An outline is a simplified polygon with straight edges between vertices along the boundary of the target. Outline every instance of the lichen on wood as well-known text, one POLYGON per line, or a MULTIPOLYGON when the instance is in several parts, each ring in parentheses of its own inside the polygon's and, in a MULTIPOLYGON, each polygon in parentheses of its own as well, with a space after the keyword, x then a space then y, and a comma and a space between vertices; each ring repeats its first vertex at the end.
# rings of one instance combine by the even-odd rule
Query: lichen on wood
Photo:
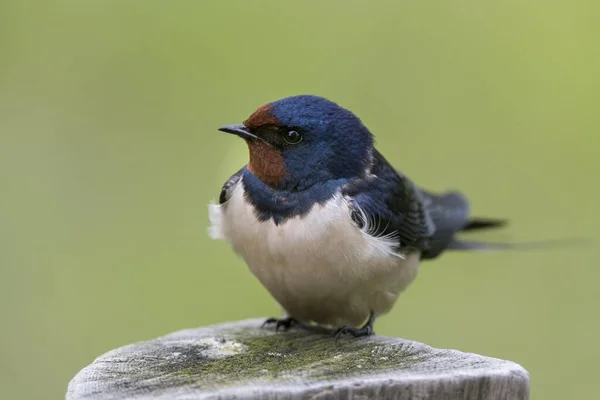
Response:
POLYGON ((417 342, 378 336, 367 338, 341 338, 338 343, 330 336, 308 333, 297 329, 276 333, 270 328, 260 328, 262 319, 181 331, 149 341, 126 346, 101 356, 77 375, 69 385, 67 399, 124 399, 128 398, 169 399, 191 399, 218 396, 222 398, 238 396, 259 398, 268 395, 274 398, 301 398, 324 394, 337 395, 341 393, 367 394, 378 388, 379 398, 412 398, 442 398, 449 390, 478 396, 457 398, 486 398, 483 393, 504 393, 505 397, 490 398, 528 399, 529 389, 528 373, 515 363, 452 350, 438 350, 417 342), (393 395, 403 392, 403 396, 393 395))

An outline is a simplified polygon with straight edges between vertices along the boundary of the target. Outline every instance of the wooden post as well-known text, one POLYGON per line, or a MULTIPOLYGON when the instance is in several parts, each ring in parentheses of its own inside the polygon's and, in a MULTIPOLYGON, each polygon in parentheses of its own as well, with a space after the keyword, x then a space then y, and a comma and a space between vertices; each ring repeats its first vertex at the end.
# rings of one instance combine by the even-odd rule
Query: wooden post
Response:
POLYGON ((309 333, 299 330, 275 333, 273 328, 260 328, 263 318, 176 332, 150 341, 129 345, 106 353, 78 373, 69 384, 66 400, 95 399, 202 399, 206 398, 235 399, 351 399, 529 399, 529 373, 517 363, 453 350, 439 350, 417 342, 394 338, 378 336, 366 338, 341 338, 337 344, 330 336, 309 333))

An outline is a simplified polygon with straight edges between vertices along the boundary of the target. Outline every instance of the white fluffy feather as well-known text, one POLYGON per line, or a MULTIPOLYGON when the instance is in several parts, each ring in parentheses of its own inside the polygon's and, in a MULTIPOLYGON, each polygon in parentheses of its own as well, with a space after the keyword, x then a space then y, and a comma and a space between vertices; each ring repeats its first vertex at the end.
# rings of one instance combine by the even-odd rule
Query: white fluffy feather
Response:
POLYGON ((254 207, 244 199, 244 188, 240 181, 231 190, 231 197, 225 205, 211 204, 208 209, 211 223, 210 236, 216 239, 225 239, 246 262, 253 273, 287 312, 291 316, 305 322, 311 321, 336 326, 361 324, 368 316, 370 312, 385 313, 391 308, 400 292, 415 278, 419 263, 419 253, 401 255, 395 252, 393 236, 373 237, 376 228, 363 211, 359 210, 364 222, 362 230, 351 220, 349 202, 339 194, 323 205, 316 204, 307 214, 289 219, 278 226, 272 220, 258 221, 254 207))

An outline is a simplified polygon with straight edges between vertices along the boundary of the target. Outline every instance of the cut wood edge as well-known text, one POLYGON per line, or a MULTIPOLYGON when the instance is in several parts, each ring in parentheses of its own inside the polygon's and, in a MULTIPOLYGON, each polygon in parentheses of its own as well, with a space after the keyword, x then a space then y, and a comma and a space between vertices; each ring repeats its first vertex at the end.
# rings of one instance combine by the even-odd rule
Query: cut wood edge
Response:
POLYGON ((248 320, 179 331, 151 340, 132 344, 107 352, 77 374, 69 384, 66 400, 93 399, 161 399, 244 398, 347 398, 351 396, 404 399, 416 398, 439 399, 529 399, 529 372, 514 362, 451 350, 439 350, 418 342, 402 339, 380 336, 342 339, 337 347, 331 337, 296 331, 275 334, 272 329, 260 329, 263 319, 248 320))

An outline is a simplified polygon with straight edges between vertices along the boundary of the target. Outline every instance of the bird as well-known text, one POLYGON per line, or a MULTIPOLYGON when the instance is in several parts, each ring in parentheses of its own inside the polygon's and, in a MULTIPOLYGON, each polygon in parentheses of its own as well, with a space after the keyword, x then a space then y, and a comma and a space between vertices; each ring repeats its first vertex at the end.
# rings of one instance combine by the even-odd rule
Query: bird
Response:
POLYGON ((400 295, 415 279, 421 262, 433 260, 448 250, 477 250, 487 248, 484 243, 460 240, 460 232, 497 228, 506 224, 505 219, 471 217, 467 197, 455 190, 438 193, 421 188, 405 175, 393 167, 375 147, 373 134, 353 112, 323 97, 312 95, 295 95, 268 103, 258 108, 241 124, 222 126, 217 130, 243 138, 248 148, 250 160, 223 184, 218 201, 209 204, 210 234, 212 238, 224 240, 245 262, 253 274, 282 308, 283 317, 266 319, 265 323, 288 329, 295 325, 328 329, 338 338, 342 335, 360 337, 373 335, 375 319, 391 310, 400 295))

